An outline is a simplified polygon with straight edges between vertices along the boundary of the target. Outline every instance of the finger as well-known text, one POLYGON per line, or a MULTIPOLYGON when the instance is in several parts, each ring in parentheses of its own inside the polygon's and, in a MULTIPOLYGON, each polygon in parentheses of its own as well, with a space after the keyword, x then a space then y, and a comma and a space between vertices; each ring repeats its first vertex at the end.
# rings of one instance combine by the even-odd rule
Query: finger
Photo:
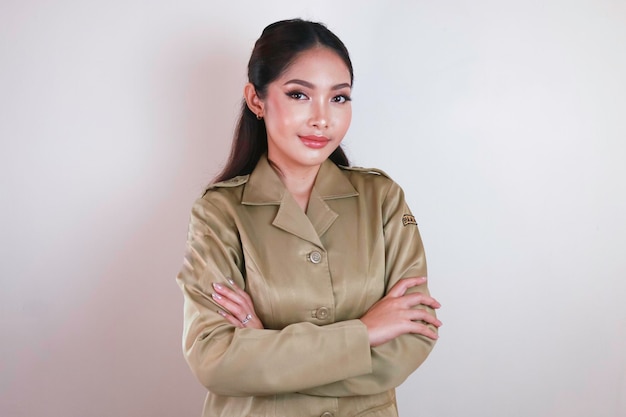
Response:
POLYGON ((220 306, 227 311, 233 316, 241 321, 249 314, 249 310, 245 307, 215 292, 211 294, 214 301, 220 306))
POLYGON ((413 277, 409 278, 405 278, 398 281, 391 289, 387 294, 393 297, 399 297, 405 294, 408 288, 424 284, 428 278, 425 277, 413 277))
POLYGON ((237 295, 244 299, 250 304, 252 303, 251 299, 248 293, 238 286, 237 285, 233 280, 229 278, 228 281, 237 295))
POLYGON ((264 325, 256 315, 253 303, 249 295, 237 286, 231 278, 227 280, 232 287, 232 289, 224 285, 217 283, 212 284, 215 291, 212 296, 216 303, 228 311, 236 322, 231 322, 241 328, 248 328, 263 329, 264 325))
POLYGON ((253 308, 251 300, 245 291, 242 290, 235 286, 233 289, 228 288, 228 287, 218 283, 214 283, 213 287, 216 292, 222 296, 241 306, 242 306, 243 310, 249 311, 253 310, 253 308))
POLYGON ((437 333, 432 329, 426 325, 423 324, 418 322, 413 322, 411 326, 410 327, 410 333, 417 334, 427 337, 433 340, 437 340, 439 337, 437 333))
MULTIPOLYGON (((234 309, 244 313, 254 312, 254 308, 249 297, 243 297, 237 294, 234 290, 230 289, 225 286, 215 282, 213 285, 215 292, 214 299, 218 300, 223 306, 233 313, 234 309)), ((234 314, 239 317, 241 315, 234 314)))
POLYGON ((408 316, 411 321, 421 321, 427 324, 430 324, 438 328, 442 325, 442 322, 433 314, 423 309, 417 309, 413 310, 409 310, 408 316))
POLYGON ((219 314, 223 317, 231 324, 236 327, 243 328, 243 324, 241 322, 231 315, 220 309, 217 310, 218 314, 219 314))
POLYGON ((229 322, 229 323, 238 328, 250 328, 263 329, 263 325, 257 317, 250 314, 246 315, 245 319, 240 321, 237 317, 230 314, 223 310, 219 309, 216 311, 229 322))
POLYGON ((434 298, 428 295, 418 292, 414 292, 416 293, 407 294, 401 297, 406 301, 408 306, 413 306, 422 305, 430 307, 434 309, 437 309, 441 307, 441 304, 434 298))

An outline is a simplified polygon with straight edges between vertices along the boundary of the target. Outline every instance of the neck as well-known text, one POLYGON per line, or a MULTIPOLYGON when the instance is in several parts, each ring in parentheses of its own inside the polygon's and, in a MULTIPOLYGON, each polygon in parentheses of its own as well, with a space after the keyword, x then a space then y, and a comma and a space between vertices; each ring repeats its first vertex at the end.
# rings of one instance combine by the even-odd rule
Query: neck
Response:
POLYGON ((297 169, 290 169, 290 167, 280 166, 278 165, 268 158, 268 161, 272 167, 276 172, 288 191, 289 191, 303 211, 306 211, 315 180, 319 171, 320 166, 304 167, 300 167, 297 169))

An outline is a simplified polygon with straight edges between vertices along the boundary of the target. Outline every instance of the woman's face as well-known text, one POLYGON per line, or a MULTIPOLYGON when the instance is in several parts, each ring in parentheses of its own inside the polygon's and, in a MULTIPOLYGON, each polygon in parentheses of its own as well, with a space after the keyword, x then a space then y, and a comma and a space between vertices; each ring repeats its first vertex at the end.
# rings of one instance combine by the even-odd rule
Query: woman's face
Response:
POLYGON ((351 88, 351 78, 349 70, 341 58, 333 50, 323 47, 316 47, 301 53, 281 76, 268 85, 265 98, 261 102, 262 112, 267 130, 269 159, 283 171, 292 171, 307 167, 314 167, 322 164, 340 144, 350 124, 352 112, 350 100, 351 88))

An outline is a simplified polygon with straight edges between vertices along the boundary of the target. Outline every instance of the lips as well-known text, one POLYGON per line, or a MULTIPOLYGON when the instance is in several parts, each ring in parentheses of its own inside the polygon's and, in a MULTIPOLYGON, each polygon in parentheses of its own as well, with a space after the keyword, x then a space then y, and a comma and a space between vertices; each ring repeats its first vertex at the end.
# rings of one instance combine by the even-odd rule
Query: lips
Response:
POLYGON ((330 139, 324 136, 308 135, 310 136, 298 136, 304 145, 310 148, 316 149, 320 149, 326 146, 330 141, 330 139))

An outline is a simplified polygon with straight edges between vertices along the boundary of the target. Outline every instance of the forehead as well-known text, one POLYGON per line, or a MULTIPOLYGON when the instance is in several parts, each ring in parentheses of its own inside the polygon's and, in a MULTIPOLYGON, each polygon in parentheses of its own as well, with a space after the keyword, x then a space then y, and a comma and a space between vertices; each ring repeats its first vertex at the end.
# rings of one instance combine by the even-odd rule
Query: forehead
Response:
POLYGON ((320 84, 329 83, 335 84, 342 83, 350 83, 351 76, 348 67, 340 56, 334 51, 326 47, 315 47, 299 53, 293 61, 285 70, 277 80, 283 82, 292 79, 299 79, 309 81, 313 81, 317 80, 320 84))

